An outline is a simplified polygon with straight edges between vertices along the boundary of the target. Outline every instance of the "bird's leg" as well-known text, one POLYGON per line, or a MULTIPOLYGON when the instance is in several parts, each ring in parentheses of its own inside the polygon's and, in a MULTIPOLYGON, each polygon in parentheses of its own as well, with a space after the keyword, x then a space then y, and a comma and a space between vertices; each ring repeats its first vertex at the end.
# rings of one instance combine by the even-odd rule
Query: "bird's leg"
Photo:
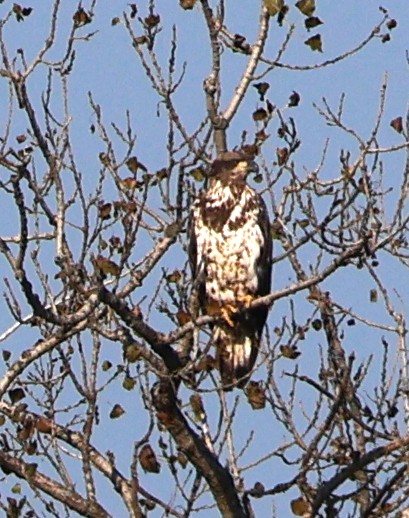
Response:
POLYGON ((233 304, 226 304, 221 308, 220 312, 222 317, 230 327, 235 327, 235 325, 232 319, 232 316, 239 311, 237 307, 232 305, 233 304))
POLYGON ((253 294, 247 293, 249 294, 242 295, 237 298, 237 301, 246 308, 249 308, 251 304, 256 298, 253 294))

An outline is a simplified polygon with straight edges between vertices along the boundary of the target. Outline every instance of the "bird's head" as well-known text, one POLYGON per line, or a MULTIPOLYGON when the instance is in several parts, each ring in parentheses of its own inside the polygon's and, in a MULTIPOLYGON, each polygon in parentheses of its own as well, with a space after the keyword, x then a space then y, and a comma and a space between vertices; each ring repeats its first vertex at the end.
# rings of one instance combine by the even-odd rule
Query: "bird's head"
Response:
POLYGON ((253 157, 241 151, 230 151, 220 154, 219 156, 212 164, 209 173, 209 178, 213 179, 217 179, 226 184, 235 183, 245 183, 249 173, 254 172, 258 172, 258 166, 255 162, 253 157))

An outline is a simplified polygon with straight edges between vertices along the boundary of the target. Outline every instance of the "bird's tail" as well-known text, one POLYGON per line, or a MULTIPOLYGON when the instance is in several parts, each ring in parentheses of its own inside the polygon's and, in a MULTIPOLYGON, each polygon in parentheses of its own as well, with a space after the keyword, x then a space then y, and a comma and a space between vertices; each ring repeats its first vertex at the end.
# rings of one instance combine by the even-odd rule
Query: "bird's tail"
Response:
POLYGON ((219 368, 224 390, 230 390, 235 387, 243 388, 248 381, 252 370, 256 361, 260 343, 260 336, 241 329, 241 326, 236 324, 234 328, 223 326, 216 326, 213 330, 213 341, 216 348, 219 368))

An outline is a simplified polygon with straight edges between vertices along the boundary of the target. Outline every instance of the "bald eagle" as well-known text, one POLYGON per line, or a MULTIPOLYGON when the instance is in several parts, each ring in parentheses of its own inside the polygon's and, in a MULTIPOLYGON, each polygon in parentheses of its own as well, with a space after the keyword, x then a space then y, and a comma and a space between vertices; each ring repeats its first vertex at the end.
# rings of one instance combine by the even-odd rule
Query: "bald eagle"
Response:
POLYGON ((212 340, 216 348, 219 368, 224 390, 231 390, 234 386, 244 387, 250 376, 258 354, 262 332, 268 313, 268 307, 264 305, 253 308, 248 307, 254 299, 270 293, 271 281, 272 240, 268 213, 263 199, 247 183, 248 174, 257 170, 257 166, 251 157, 240 151, 222 153, 212 164, 208 176, 208 188, 200 193, 192 208, 189 229, 189 257, 194 285, 197 290, 199 302, 203 314, 223 317, 212 328, 212 340))

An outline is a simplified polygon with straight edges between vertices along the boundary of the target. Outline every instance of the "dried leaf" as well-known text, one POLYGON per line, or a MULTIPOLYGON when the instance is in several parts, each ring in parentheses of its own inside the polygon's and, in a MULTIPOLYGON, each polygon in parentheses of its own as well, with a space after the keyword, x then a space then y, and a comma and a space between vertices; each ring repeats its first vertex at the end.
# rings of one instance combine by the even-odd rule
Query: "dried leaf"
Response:
POLYGON ((160 465, 153 450, 149 444, 145 444, 141 449, 138 456, 139 461, 141 465, 145 472, 156 473, 160 473, 160 465))
POLYGON ((206 177, 206 175, 203 168, 202 167, 198 167, 190 171, 190 176, 195 180, 199 182, 203 182, 206 177))
POLYGON ((73 16, 73 19, 75 26, 79 27, 91 23, 91 18, 90 14, 85 11, 81 6, 75 13, 73 16))
POLYGON ((27 138, 26 135, 22 134, 17 136, 16 137, 16 141, 20 144, 24 143, 25 142, 27 138))
POLYGON ((52 422, 48 419, 44 417, 40 417, 36 420, 35 425, 36 429, 41 433, 51 433, 52 429, 52 422))
POLYGON ((140 169, 145 172, 147 172, 148 171, 146 167, 140 162, 138 160, 135 156, 131 156, 126 162, 126 164, 129 170, 134 174, 140 169))
POLYGON ((312 16, 315 10, 315 0, 299 0, 295 5, 301 12, 303 14, 308 17, 312 16))
POLYGON ((260 109, 255 110, 252 115, 254 121, 262 121, 266 119, 267 119, 268 115, 267 111, 263 108, 258 108, 260 109))
POLYGON ((261 498, 263 495, 264 497, 265 490, 265 486, 260 482, 256 482, 253 487, 249 492, 249 494, 255 498, 261 498))
POLYGON ((112 368, 112 363, 108 360, 104 360, 101 366, 103 372, 105 372, 112 368))
POLYGON ((136 379, 129 376, 125 376, 125 377, 122 384, 123 388, 128 391, 133 390, 136 385, 136 379))
POLYGON ((322 42, 320 34, 318 34, 311 37, 304 42, 305 44, 311 48, 311 50, 316 51, 322 52, 322 42))
POLYGON ((265 82, 261 82, 253 85, 256 89, 260 96, 260 100, 263 101, 266 93, 268 90, 270 86, 269 83, 265 82))
POLYGON ((109 416, 112 419, 116 419, 122 416, 125 412, 125 411, 120 404, 115 404, 110 413, 109 416))
POLYGON ((38 464, 36 463, 27 463, 26 466, 25 473, 27 477, 33 477, 36 473, 38 466, 38 464))
POLYGON ((172 238, 176 237, 179 232, 179 227, 178 223, 173 223, 169 225, 166 228, 164 233, 167 238, 172 238))
POLYGON ((295 107, 299 105, 300 100, 300 96, 298 92, 294 91, 293 91, 289 98, 289 101, 288 106, 291 107, 295 107))
POLYGON ((185 468, 187 466, 188 462, 188 460, 185 454, 181 452, 178 452, 177 459, 177 460, 182 467, 183 468, 185 468))
POLYGON ((266 397, 265 390, 262 386, 260 382, 250 381, 245 390, 248 401, 253 409, 261 409, 265 407, 266 401, 266 397))
POLYGON ((149 29, 151 29, 157 26, 160 22, 160 15, 158 14, 150 14, 149 16, 144 19, 144 21, 146 25, 149 29))
POLYGON ((99 214, 102 220, 106 220, 110 218, 111 216, 112 203, 106 203, 99 206, 99 214))
POLYGON ((287 148, 277 148, 276 152, 278 165, 280 166, 284 165, 287 161, 289 154, 289 152, 287 148))
POLYGON ((129 6, 131 11, 130 14, 130 18, 133 19, 135 18, 138 10, 137 9, 137 5, 134 3, 133 3, 129 4, 129 6))
POLYGON ((111 21, 111 26, 115 26, 121 23, 121 19, 118 17, 114 17, 111 21))
POLYGON ((295 345, 282 345, 281 347, 280 345, 280 350, 283 356, 283 357, 294 360, 295 359, 299 357, 301 353, 300 353, 295 345))
POLYGON ((183 326, 192 320, 191 316, 190 314, 186 312, 181 310, 176 313, 176 317, 178 322, 180 326, 183 326))
POLYGON ((390 125, 396 132, 401 133, 403 132, 403 121, 402 117, 397 117, 390 122, 390 125))
POLYGON ((118 276, 120 272, 120 269, 118 265, 113 261, 109 259, 102 256, 98 256, 95 260, 95 266, 105 275, 107 275, 118 276))
POLYGON ((196 2, 196 0, 179 0, 179 3, 182 8, 186 10, 192 10, 196 2))
POLYGON ((139 347, 135 344, 130 344, 125 347, 124 348, 124 358, 130 363, 134 363, 140 359, 141 355, 141 353, 139 347))
POLYGON ((127 178, 123 179, 120 182, 121 186, 126 190, 135 190, 135 189, 138 185, 137 179, 130 177, 127 178))
POLYGON ((372 303, 376 303, 378 300, 378 294, 376 289, 371 289, 370 292, 370 302, 372 303))
POLYGON ((280 12, 284 6, 284 0, 264 0, 264 6, 266 9, 269 15, 273 17, 274 16, 280 12))
POLYGON ((313 29, 314 28, 322 24, 323 22, 317 17, 308 17, 305 21, 304 23, 307 30, 313 29))
POLYGON ((387 23, 387 25, 386 23, 388 29, 391 30, 392 30, 398 26, 396 25, 398 25, 396 20, 394 19, 390 19, 387 23))
POLYGON ((2 350, 2 356, 4 361, 6 362, 10 359, 11 355, 11 352, 8 350, 2 350))
POLYGON ((166 280, 170 283, 177 283, 181 280, 182 276, 181 272, 179 270, 175 270, 170 274, 166 276, 166 280))
POLYGON ((319 331, 322 329, 322 321, 319 319, 314 319, 311 323, 312 326, 314 330, 319 331))
POLYGON ((298 498, 291 501, 291 509, 294 515, 299 516, 308 516, 310 511, 310 505, 302 496, 298 498))
POLYGON ((21 485, 18 483, 16 483, 16 485, 15 483, 11 489, 11 492, 14 494, 21 494, 21 485))
POLYGON ((202 400, 200 396, 201 395, 196 394, 191 396, 190 397, 190 404, 194 415, 196 420, 200 422, 204 419, 205 415, 205 413, 202 400))
POLYGON ((26 397, 24 390, 21 388, 15 388, 17 389, 12 389, 8 391, 8 393, 11 403, 14 404, 20 401, 26 397))

